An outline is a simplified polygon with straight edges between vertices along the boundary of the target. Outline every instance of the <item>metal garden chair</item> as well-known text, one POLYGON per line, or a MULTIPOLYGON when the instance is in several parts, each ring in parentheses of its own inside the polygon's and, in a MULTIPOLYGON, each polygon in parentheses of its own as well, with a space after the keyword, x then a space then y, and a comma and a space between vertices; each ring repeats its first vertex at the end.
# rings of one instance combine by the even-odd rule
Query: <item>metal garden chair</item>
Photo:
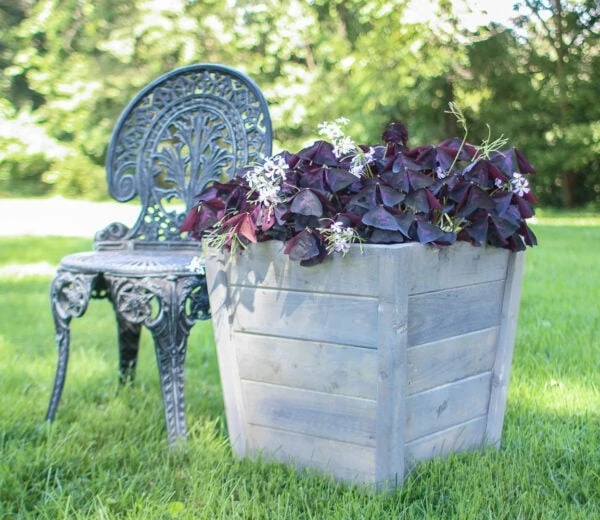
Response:
POLYGON ((146 326, 153 336, 161 384, 169 443, 186 436, 184 405, 184 366, 188 335, 196 320, 210 318, 205 277, 190 268, 191 259, 200 254, 198 243, 179 233, 179 229, 197 194, 210 182, 231 177, 237 169, 253 163, 271 154, 272 128, 266 101, 256 84, 242 73, 221 65, 199 64, 180 68, 162 76, 141 90, 125 109, 115 127, 107 154, 107 180, 110 193, 117 201, 126 202, 138 196, 141 202, 141 212, 136 223, 129 229, 121 223, 113 223, 95 235, 94 252, 72 254, 62 259, 51 285, 51 300, 58 350, 57 370, 46 419, 50 421, 54 419, 64 385, 70 349, 70 320, 84 314, 91 298, 108 299, 114 307, 118 329, 121 382, 134 380, 142 325, 146 326))

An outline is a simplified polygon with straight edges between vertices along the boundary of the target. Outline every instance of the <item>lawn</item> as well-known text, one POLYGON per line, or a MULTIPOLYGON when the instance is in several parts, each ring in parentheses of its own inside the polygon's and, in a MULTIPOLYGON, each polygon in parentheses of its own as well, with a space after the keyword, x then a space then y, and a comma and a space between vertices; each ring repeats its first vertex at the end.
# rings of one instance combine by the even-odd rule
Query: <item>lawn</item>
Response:
POLYGON ((186 401, 190 442, 171 451, 167 448, 159 383, 150 336, 144 333, 137 385, 119 390, 117 383, 117 350, 112 311, 106 302, 92 302, 84 319, 72 321, 72 357, 63 398, 54 425, 43 423, 54 374, 56 355, 48 299, 49 275, 21 276, 1 268, 10 264, 47 262, 55 266, 62 254, 90 248, 90 241, 72 238, 0 238, 0 518, 112 518, 375 519, 404 518, 511 519, 600 518, 600 220, 595 215, 543 213, 533 226, 541 245, 528 252, 502 449, 457 455, 419 465, 396 493, 378 495, 371 490, 342 484, 313 472, 298 473, 281 464, 235 460, 229 448, 210 322, 200 322, 192 331, 186 369, 186 401))

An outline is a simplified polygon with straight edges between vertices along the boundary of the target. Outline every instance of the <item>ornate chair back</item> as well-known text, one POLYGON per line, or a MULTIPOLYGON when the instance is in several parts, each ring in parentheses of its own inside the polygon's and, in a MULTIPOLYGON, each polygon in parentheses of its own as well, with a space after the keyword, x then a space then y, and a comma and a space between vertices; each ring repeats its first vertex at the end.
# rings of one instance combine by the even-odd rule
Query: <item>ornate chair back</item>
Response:
POLYGON ((200 64, 180 68, 164 75, 144 88, 125 109, 114 130, 107 157, 107 177, 110 194, 118 201, 127 202, 138 196, 141 202, 141 213, 131 229, 120 223, 113 223, 95 235, 94 252, 78 253, 62 258, 51 287, 51 304, 54 318, 58 357, 56 376, 46 418, 53 421, 62 393, 70 350, 70 320, 84 314, 91 298, 108 298, 115 309, 118 328, 121 381, 134 380, 141 328, 145 326, 153 334, 160 377, 169 442, 186 436, 184 409, 183 376, 188 334, 196 320, 210 317, 205 277, 190 268, 195 255, 199 252, 199 244, 178 231, 196 196, 209 182, 230 179, 238 169, 257 162, 271 154, 272 128, 266 101, 255 83, 242 73, 222 65, 200 64))
POLYGON ((111 196, 120 202, 128 202, 138 195, 142 208, 137 221, 131 229, 115 223, 96 235, 95 250, 118 249, 192 247, 198 248, 198 244, 181 235, 179 229, 197 194, 211 181, 230 179, 238 169, 258 161, 271 153, 272 131, 267 104, 260 90, 248 77, 237 71, 220 65, 201 64, 180 68, 162 76, 139 92, 124 111, 114 130, 107 157, 107 181, 111 196))

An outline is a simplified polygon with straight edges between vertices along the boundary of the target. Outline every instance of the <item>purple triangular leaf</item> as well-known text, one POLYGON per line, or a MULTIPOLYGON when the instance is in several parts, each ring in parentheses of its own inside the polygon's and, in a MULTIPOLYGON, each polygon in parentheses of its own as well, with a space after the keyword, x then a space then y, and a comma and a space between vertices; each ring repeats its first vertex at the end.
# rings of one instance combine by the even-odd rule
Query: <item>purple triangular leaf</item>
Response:
POLYGON ((469 181, 473 182, 483 187, 488 188, 493 186, 493 181, 490 177, 488 169, 488 162, 484 160, 479 160, 475 162, 470 164, 464 169, 463 174, 464 178, 469 181))
POLYGON ((488 219, 487 214, 483 215, 483 214, 475 220, 472 220, 470 224, 466 227, 464 231, 471 237, 476 244, 481 245, 487 243, 488 227, 488 219))
POLYGON ((526 245, 533 246, 537 245, 537 238, 533 231, 527 224, 524 220, 523 222, 522 220, 519 232, 524 238, 526 245))
POLYGON ((378 204, 377 197, 377 187, 375 184, 371 184, 362 189, 361 191, 351 198, 349 206, 356 206, 364 208, 370 210, 376 208, 378 204))
POLYGON ((325 175, 327 183, 329 186, 331 191, 335 193, 344 189, 356 182, 360 181, 356 176, 350 173, 346 170, 341 168, 330 168, 326 170, 325 175))
POLYGON ((468 216, 478 209, 492 210, 496 207, 493 199, 487 192, 476 186, 472 186, 466 204, 457 211, 457 216, 464 217, 468 216))
POLYGON ((284 253, 289 255, 289 258, 294 261, 298 261, 307 260, 316 256, 319 254, 319 249, 316 237, 315 237, 311 231, 306 229, 290 239, 285 246, 284 253))
POLYGON ((415 221, 415 214, 409 210, 405 212, 396 214, 394 217, 398 226, 398 229, 403 233, 406 238, 411 238, 411 233, 413 224, 415 221))
POLYGON ((323 206, 318 196, 310 189, 303 189, 294 196, 292 203, 290 207, 290 211, 297 214, 320 217, 323 215, 323 206))
POLYGON ((494 201, 496 208, 495 208, 497 213, 500 214, 504 213, 510 205, 513 199, 513 193, 511 192, 502 191, 493 195, 492 197, 494 201))
POLYGON ((535 175, 536 171, 535 168, 530 164, 522 152, 516 148, 514 148, 514 152, 516 157, 518 166, 521 173, 526 174, 530 173, 535 175))
POLYGON ((419 190, 410 192, 405 198, 404 203, 407 207, 414 210, 418 212, 429 212, 430 208, 425 189, 421 189, 419 190))
POLYGON ((321 140, 315 142, 311 146, 304 149, 297 154, 300 158, 320 165, 337 166, 338 161, 333 152, 333 144, 321 140))
POLYGON ((388 230, 399 230, 399 227, 393 215, 382 207, 378 207, 365 214, 362 218, 362 222, 366 225, 379 229, 388 230))
POLYGON ((512 149, 502 152, 497 151, 490 153, 489 160, 494 165, 505 175, 510 178, 515 170, 512 149))
POLYGON ((380 243, 385 244, 396 243, 400 243, 404 242, 404 235, 399 231, 387 230, 375 229, 369 240, 370 243, 380 243))
POLYGON ((408 132, 405 126, 399 123, 390 123, 386 128, 381 136, 382 140, 386 143, 392 143, 406 145, 408 138, 408 132))
POLYGON ((524 244, 522 237, 518 234, 520 233, 514 233, 508 240, 508 248, 513 251, 516 252, 523 251, 526 249, 525 242, 524 244))
POLYGON ((498 216, 490 215, 491 219, 492 225, 500 236, 504 239, 506 239, 519 229, 519 224, 512 219, 509 219, 498 216))
POLYGON ((385 185, 378 184, 379 194, 381 198, 381 202, 386 206, 393 207, 397 205, 404 200, 405 194, 397 190, 385 185))
POLYGON ((530 204, 523 197, 515 196, 514 198, 519 209, 520 216, 525 219, 530 218, 535 214, 530 204))
POLYGON ((431 186, 435 181, 431 176, 425 175, 421 173, 415 172, 408 172, 408 176, 410 184, 414 190, 419 190, 419 189, 431 186))
POLYGON ((459 204, 465 204, 468 196, 469 191, 472 185, 468 182, 463 181, 456 184, 449 192, 449 198, 459 204))
POLYGON ((308 172, 301 176, 298 180, 298 188, 309 188, 317 190, 324 192, 327 191, 326 189, 323 171, 323 168, 319 168, 312 171, 308 172))
POLYGON ((429 205, 429 206, 431 210, 441 211, 443 208, 440 202, 439 201, 433 194, 429 189, 425 189, 425 191, 429 205))
POLYGON ((434 170, 436 166, 436 151, 434 146, 421 146, 408 151, 403 154, 411 161, 410 169, 415 170, 434 170))
POLYGON ((417 221, 417 235, 420 243, 430 243, 435 241, 439 239, 445 235, 445 233, 442 229, 435 225, 429 222, 425 221, 417 221))

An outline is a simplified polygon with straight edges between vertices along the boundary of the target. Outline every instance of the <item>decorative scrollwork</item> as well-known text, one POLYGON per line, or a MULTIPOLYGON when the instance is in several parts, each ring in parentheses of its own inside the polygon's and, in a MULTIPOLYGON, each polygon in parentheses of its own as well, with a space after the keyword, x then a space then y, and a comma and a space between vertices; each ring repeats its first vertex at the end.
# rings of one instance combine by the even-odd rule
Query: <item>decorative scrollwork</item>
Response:
POLYGON ((167 242, 181 240, 179 229, 185 214, 193 205, 195 197, 209 182, 230 177, 240 168, 258 161, 271 151, 271 125, 266 103, 258 88, 245 76, 234 70, 214 65, 198 65, 180 69, 164 76, 141 92, 124 113, 115 132, 109 151, 107 165, 110 192, 117 200, 126 201, 139 194, 142 204, 142 212, 128 237, 140 240, 167 242), (181 209, 174 210, 165 207, 165 202, 180 201, 181 209))
POLYGON ((117 278, 108 286, 110 298, 114 305, 118 315, 130 322, 136 324, 146 324, 151 322, 153 314, 152 303, 153 298, 158 298, 159 303, 162 290, 159 284, 154 283, 150 280, 144 279, 142 283, 137 279, 117 278))
POLYGON ((72 273, 68 271, 59 271, 52 282, 51 289, 51 301, 53 310, 55 317, 64 320, 69 320, 74 317, 80 317, 85 313, 91 296, 93 286, 97 275, 93 275, 72 273))
POLYGON ((145 325, 151 332, 154 340, 163 396, 169 441, 173 442, 177 437, 185 437, 186 433, 184 398, 184 367, 188 337, 196 317, 186 311, 186 303, 199 287, 200 277, 187 275, 182 277, 148 278, 129 278, 105 276, 109 294, 120 322, 126 321, 145 325))
POLYGON ((129 228, 125 225, 119 222, 113 222, 107 226, 103 229, 96 233, 95 238, 95 242, 110 241, 118 241, 124 239, 127 235, 129 228))
POLYGON ((60 269, 55 276, 51 285, 51 304, 55 327, 55 335, 58 352, 56 375, 46 417, 49 422, 53 420, 59 403, 65 381, 70 347, 70 322, 73 317, 80 317, 85 313, 98 275, 75 273, 60 269))

